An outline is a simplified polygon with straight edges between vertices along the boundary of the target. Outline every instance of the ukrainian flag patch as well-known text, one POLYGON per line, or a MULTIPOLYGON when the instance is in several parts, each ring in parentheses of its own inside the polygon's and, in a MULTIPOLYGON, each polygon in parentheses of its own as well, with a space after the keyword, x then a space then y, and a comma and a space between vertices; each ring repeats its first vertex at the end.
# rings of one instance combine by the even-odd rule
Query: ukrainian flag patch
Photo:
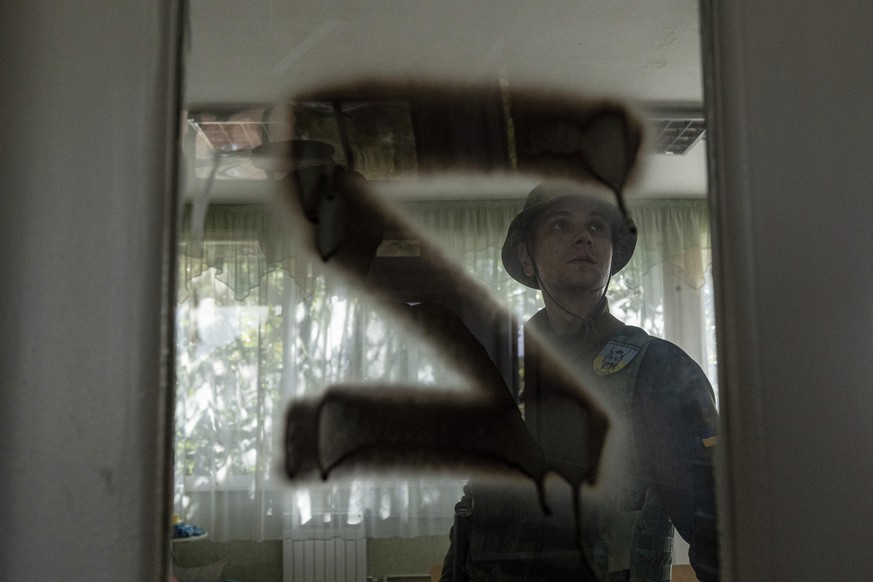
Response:
POLYGON ((717 445, 719 441, 719 437, 715 429, 710 427, 707 427, 702 431, 701 438, 704 447, 709 448, 713 447, 717 445))

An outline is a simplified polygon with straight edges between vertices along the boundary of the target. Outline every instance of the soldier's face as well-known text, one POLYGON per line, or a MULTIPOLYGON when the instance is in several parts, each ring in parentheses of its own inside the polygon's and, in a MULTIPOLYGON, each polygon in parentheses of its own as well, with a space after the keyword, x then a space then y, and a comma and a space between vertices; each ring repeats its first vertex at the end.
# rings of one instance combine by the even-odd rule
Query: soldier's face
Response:
POLYGON ((583 199, 567 199, 556 203, 540 214, 534 221, 530 240, 519 249, 519 255, 526 274, 530 276, 536 275, 547 288, 555 291, 584 292, 603 290, 609 281, 612 258, 612 235, 608 218, 596 205, 583 199))

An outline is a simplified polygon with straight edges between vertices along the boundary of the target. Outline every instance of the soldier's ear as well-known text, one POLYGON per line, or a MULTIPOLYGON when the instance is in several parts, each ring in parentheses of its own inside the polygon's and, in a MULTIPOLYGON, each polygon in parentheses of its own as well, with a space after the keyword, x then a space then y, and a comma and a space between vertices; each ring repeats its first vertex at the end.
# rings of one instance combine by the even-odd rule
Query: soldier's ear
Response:
POLYGON ((521 242, 518 246, 518 257, 526 276, 531 277, 535 276, 535 271, 532 258, 529 251, 527 243, 521 242))

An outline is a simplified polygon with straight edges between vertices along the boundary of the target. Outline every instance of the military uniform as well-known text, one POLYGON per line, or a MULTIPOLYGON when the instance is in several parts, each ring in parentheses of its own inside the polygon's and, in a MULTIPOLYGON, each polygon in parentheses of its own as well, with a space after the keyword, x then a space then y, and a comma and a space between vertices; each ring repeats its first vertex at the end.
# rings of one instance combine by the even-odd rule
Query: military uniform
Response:
MULTIPOLYGON (((658 582, 670 580, 674 526, 689 543, 691 563, 702 582, 719 580, 711 455, 718 423, 711 386, 699 366, 674 344, 648 335, 639 328, 624 325, 608 313, 605 299, 592 319, 574 334, 562 337, 552 332, 544 309, 526 325, 525 384, 524 400, 526 423, 545 454, 548 465, 578 483, 591 474, 592 464, 586 439, 588 415, 579 399, 552 392, 538 363, 540 349, 558 350, 593 396, 608 411, 611 423, 607 436, 605 462, 598 464, 596 489, 582 488, 578 512, 561 506, 548 517, 544 515, 533 484, 504 486, 471 484, 468 492, 474 504, 464 571, 470 580, 580 580, 658 582), (539 341, 530 341, 535 332, 539 341)), ((447 557, 442 580, 451 581, 454 546, 447 557)))

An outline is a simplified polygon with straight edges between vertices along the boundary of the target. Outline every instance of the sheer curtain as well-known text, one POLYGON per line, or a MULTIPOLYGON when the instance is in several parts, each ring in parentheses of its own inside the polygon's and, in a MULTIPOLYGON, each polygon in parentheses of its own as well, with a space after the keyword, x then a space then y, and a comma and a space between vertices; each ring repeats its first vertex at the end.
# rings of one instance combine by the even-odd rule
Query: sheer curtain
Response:
MULTIPOLYGON (((340 482, 289 484, 281 472, 283 413, 291 399, 313 397, 335 382, 350 382, 363 385, 392 383, 415 384, 425 390, 437 387, 463 389, 465 380, 441 364, 440 355, 382 318, 364 293, 350 288, 342 281, 324 275, 319 264, 295 252, 285 225, 268 206, 212 206, 200 222, 184 215, 179 251, 179 289, 177 310, 176 513, 208 530, 214 540, 339 536, 351 531, 370 537, 444 535, 451 524, 452 508, 460 494, 463 477, 380 475, 340 482)), ((612 311, 621 319, 679 344, 715 378, 707 204, 696 201, 640 201, 629 206, 641 233, 633 261, 610 285, 612 311)), ((542 305, 537 293, 516 283, 501 269, 500 250, 507 226, 523 204, 521 200, 420 202, 403 204, 408 216, 441 244, 448 255, 460 261, 523 321, 542 305)))

